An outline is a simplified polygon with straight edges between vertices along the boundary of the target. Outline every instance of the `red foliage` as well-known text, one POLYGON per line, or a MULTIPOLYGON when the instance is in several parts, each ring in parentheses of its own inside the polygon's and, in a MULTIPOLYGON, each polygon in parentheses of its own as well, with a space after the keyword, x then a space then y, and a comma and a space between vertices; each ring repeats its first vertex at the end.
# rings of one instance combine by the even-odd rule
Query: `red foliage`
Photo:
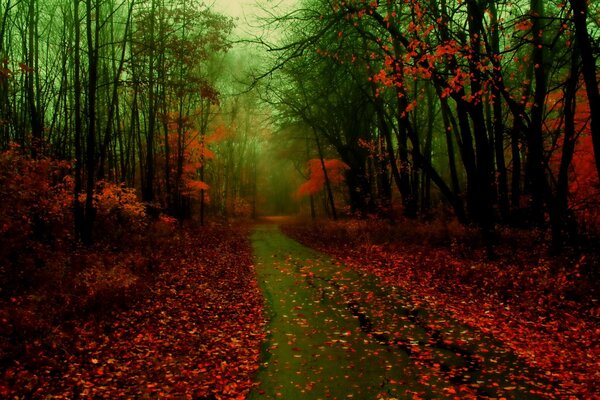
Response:
MULTIPOLYGON (((308 161, 307 165, 309 176, 309 180, 301 185, 297 192, 298 196, 314 195, 324 189, 325 183, 325 175, 323 171, 323 166, 320 159, 312 159, 308 161)), ((334 185, 341 184, 344 180, 344 171, 348 170, 349 166, 343 162, 337 159, 325 159, 323 161, 329 182, 334 185)))
MULTIPOLYGON (((49 397, 61 399, 81 398, 200 398, 233 399, 243 398, 252 386, 252 377, 257 369, 263 333, 262 300, 255 279, 250 245, 245 231, 216 226, 197 231, 177 231, 169 226, 175 222, 167 218, 158 222, 161 232, 159 240, 125 254, 112 254, 110 260, 115 266, 107 270, 103 267, 88 269, 81 275, 82 285, 101 292, 109 287, 122 287, 129 280, 142 280, 147 289, 136 296, 130 307, 117 309, 99 319, 96 313, 75 319, 58 327, 49 325, 45 336, 27 342, 21 355, 10 360, 3 360, 6 366, 0 374, 0 397, 34 398, 49 397), (134 277, 125 269, 117 266, 130 255, 151 258, 152 275, 134 277)), ((8 307, 16 308, 15 304, 1 304, 0 315, 8 307)), ((98 265, 98 260, 91 257, 85 260, 98 265)), ((98 252, 88 256, 103 257, 98 252)), ((19 330, 18 326, 12 324, 10 329, 19 330)))
MULTIPOLYGON (((596 169, 590 126, 590 111, 585 92, 585 88, 581 87, 578 92, 574 118, 574 126, 576 137, 575 149, 569 172, 569 206, 575 213, 580 223, 584 224, 586 229, 594 231, 600 231, 600 182, 596 169)), ((561 163, 562 149, 564 145, 564 138, 562 134, 564 130, 564 101, 563 94, 559 92, 553 92, 548 97, 548 106, 554 110, 553 118, 549 118, 546 126, 550 134, 560 135, 554 146, 555 150, 550 159, 550 165, 556 175, 561 163)))
POLYGON ((134 190, 107 182, 98 182, 93 202, 97 211, 95 229, 96 245, 82 249, 73 236, 73 190, 69 163, 42 158, 30 159, 15 147, 0 154, 0 236, 0 365, 0 398, 146 398, 239 398, 251 388, 251 376, 258 367, 259 348, 262 337, 262 300, 255 281, 250 247, 245 231, 221 227, 206 228, 201 231, 177 231, 174 218, 161 217, 151 224, 134 190))
POLYGON ((189 117, 184 117, 180 121, 178 113, 171 113, 166 116, 168 121, 169 133, 168 137, 170 150, 170 154, 169 158, 171 187, 175 187, 177 182, 178 166, 180 161, 182 164, 182 175, 179 183, 181 194, 195 198, 199 198, 202 190, 209 190, 209 185, 198 178, 198 171, 207 161, 214 158, 214 153, 208 148, 208 144, 222 139, 228 133, 221 127, 217 127, 214 133, 206 137, 193 128, 193 123, 189 117), (181 145, 181 153, 178 152, 181 145))
POLYGON ((571 207, 575 210, 581 220, 587 225, 591 225, 600 231, 600 181, 597 174, 591 135, 586 135, 580 137, 577 143, 572 163, 571 178, 569 188, 571 197, 570 202, 571 207))
POLYGON ((32 244, 31 240, 47 240, 51 242, 58 238, 65 238, 66 230, 71 227, 71 215, 70 208, 72 201, 71 189, 66 174, 70 167, 69 163, 50 160, 49 158, 33 159, 23 155, 16 145, 0 154, 0 201, 3 205, 0 210, 0 279, 15 272, 9 260, 19 256, 32 244))

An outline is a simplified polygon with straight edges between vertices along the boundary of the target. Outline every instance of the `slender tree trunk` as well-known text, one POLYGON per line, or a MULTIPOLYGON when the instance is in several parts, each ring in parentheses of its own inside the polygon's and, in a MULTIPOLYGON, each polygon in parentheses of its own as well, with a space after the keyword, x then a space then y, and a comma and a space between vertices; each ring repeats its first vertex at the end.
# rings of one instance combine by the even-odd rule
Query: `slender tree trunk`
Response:
POLYGON ((88 91, 87 114, 88 124, 86 146, 86 191, 84 232, 83 239, 84 243, 88 245, 92 245, 93 239, 92 234, 96 211, 93 202, 95 170, 96 146, 96 97, 98 77, 98 60, 100 20, 100 15, 99 3, 95 3, 95 10, 92 4, 92 0, 86 0, 86 31, 88 46, 88 91))
MULTIPOLYGON (((206 160, 204 154, 204 149, 206 145, 206 140, 205 142, 208 126, 210 113, 210 109, 211 105, 209 99, 202 99, 201 102, 202 111, 201 115, 200 128, 200 140, 201 148, 203 152, 201 156, 200 163, 200 180, 204 183, 205 175, 205 164, 206 160)), ((200 223, 202 227, 205 223, 206 205, 206 194, 204 189, 201 189, 200 194, 200 223)))
MULTIPOLYGON (((385 148, 391 171, 393 180, 401 195, 403 203, 408 200, 409 195, 408 191, 410 189, 407 183, 401 175, 400 169, 398 167, 392 136, 389 125, 387 124, 383 102, 378 96, 375 100, 375 105, 377 113, 379 125, 379 129, 383 137, 385 144, 385 148)), ((402 150, 406 155, 406 160, 408 157, 406 149, 402 150)), ((408 214, 407 217, 411 217, 408 214)))
MULTIPOLYGON (((435 116, 435 108, 432 90, 431 87, 427 87, 426 90, 428 118, 426 126, 427 127, 424 150, 424 156, 427 163, 432 164, 432 149, 433 135, 435 116)), ((428 212, 431 206, 431 177, 427 174, 423 174, 421 205, 421 212, 424 213, 428 212)))
POLYGON ((436 88, 438 95, 441 99, 441 107, 442 117, 444 124, 445 135, 448 159, 448 164, 450 172, 452 191, 458 196, 460 196, 461 191, 456 163, 456 155, 454 147, 454 137, 458 130, 458 126, 450 111, 446 97, 442 99, 439 92, 439 88, 436 88))
POLYGON ((155 194, 154 191, 154 173, 155 169, 154 156, 154 140, 156 116, 155 85, 155 52, 154 45, 156 41, 155 34, 156 4, 156 0, 152 0, 150 19, 150 39, 151 45, 149 58, 148 81, 148 122, 146 134, 146 152, 144 184, 142 186, 142 198, 145 202, 150 203, 154 201, 155 194))
POLYGON ((568 196, 569 194, 569 171, 575 150, 576 142, 575 120, 577 87, 579 79, 579 59, 580 55, 575 46, 572 51, 570 76, 564 88, 564 133, 561 158, 556 187, 556 192, 553 203, 554 212, 552 214, 551 226, 552 236, 552 247, 555 252, 561 252, 566 240, 575 241, 577 233, 576 222, 569 212, 568 196))
POLYGON ((73 17, 74 21, 75 38, 74 51, 74 118, 75 130, 74 134, 75 150, 74 193, 74 217, 76 234, 79 239, 83 240, 84 236, 84 213, 79 197, 82 190, 82 170, 83 166, 82 141, 83 131, 81 113, 81 79, 80 75, 81 63, 80 54, 81 40, 79 6, 80 0, 74 0, 74 13, 73 17))
MULTIPOLYGON (((417 201, 418 194, 413 192, 410 179, 410 166, 408 146, 409 132, 410 121, 406 112, 408 105, 406 92, 402 84, 396 87, 397 105, 398 140, 400 164, 400 179, 402 199, 404 211, 403 212, 404 216, 410 218, 416 218, 418 210, 417 201)), ((416 135, 411 139, 411 143, 417 147, 412 149, 420 154, 420 143, 417 137, 417 133, 413 129, 412 134, 416 135)), ((399 64, 394 66, 397 75, 401 73, 403 67, 399 64)), ((401 55, 398 43, 395 44, 397 57, 401 55)), ((413 164, 415 163, 413 158, 413 164)))
POLYGON ((338 218, 336 209, 332 190, 329 178, 325 164, 322 149, 318 135, 315 129, 313 127, 313 132, 315 139, 317 147, 319 157, 324 176, 325 184, 328 198, 332 217, 333 220, 337 220, 338 218))
MULTIPOLYGON (((470 199, 476 203, 470 207, 475 213, 476 220, 482 230, 489 257, 493 256, 492 244, 494 232, 493 197, 493 186, 494 178, 492 161, 493 153, 488 138, 482 98, 474 98, 467 106, 472 121, 476 152, 476 177, 474 191, 475 198, 470 199)), ((476 0, 469 0, 467 4, 469 19, 469 28, 471 57, 469 59, 469 69, 471 76, 471 93, 473 97, 481 96, 482 90, 482 74, 480 68, 482 50, 481 45, 481 38, 483 30, 483 12, 476 0)))
POLYGON ((511 130, 511 147, 512 163, 511 186, 511 200, 512 210, 519 210, 521 206, 521 155, 519 130, 515 125, 511 130))
MULTIPOLYGON (((494 76, 494 83, 491 91, 492 95, 493 121, 493 139, 496 163, 498 196, 498 202, 501 221, 506 221, 509 215, 510 209, 508 194, 508 175, 506 165, 504 149, 504 129, 502 103, 502 99, 500 89, 500 83, 502 79, 498 72, 494 76)), ((491 28, 491 49, 493 55, 500 54, 500 42, 499 27, 495 2, 490 2, 491 28)))
POLYGON ((32 154, 34 158, 38 157, 41 150, 42 142, 42 124, 38 110, 37 97, 35 91, 35 75, 41 71, 36 71, 35 67, 37 63, 35 48, 37 40, 35 36, 37 20, 36 13, 36 0, 29 0, 28 17, 28 39, 26 63, 29 69, 26 73, 25 81, 28 101, 28 106, 32 137, 32 154))
MULTIPOLYGON (((8 80, 3 77, 0 81, 0 117, 9 121, 10 111, 10 101, 8 80)), ((2 21, 0 27, 0 56, 4 57, 5 53, 5 40, 7 23, 11 8, 11 0, 7 0, 2 16, 2 21)), ((9 124, 5 123, 0 126, 0 145, 3 149, 7 148, 10 142, 10 131, 9 124)), ((6 68, 6 61, 2 60, 0 66, 6 68)))
POLYGON ((543 128, 544 108, 547 92, 547 77, 545 63, 545 51, 543 47, 543 29, 541 25, 541 19, 544 15, 543 0, 531 0, 532 26, 532 34, 535 39, 532 54, 532 61, 534 65, 534 71, 535 83, 533 103, 531 114, 531 124, 527 140, 527 162, 526 166, 527 188, 531 197, 530 210, 531 217, 535 223, 540 224, 544 223, 544 203, 547 183, 545 172, 543 137, 543 128))
POLYGON ((120 77, 124 68, 127 44, 128 32, 130 27, 133 10, 135 4, 135 0, 132 0, 128 12, 122 44, 122 48, 118 67, 113 80, 113 85, 111 99, 109 106, 103 143, 100 152, 99 164, 97 176, 98 179, 104 179, 105 170, 104 172, 108 150, 112 137, 111 133, 114 122, 115 113, 118 113, 118 93, 120 77))
MULTIPOLYGON (((315 221, 316 217, 314 198, 313 194, 310 194, 309 197, 310 204, 311 220, 315 221)), ((309 138, 307 135, 306 140, 306 159, 310 161, 310 153, 309 138)))
POLYGON ((588 8, 586 0, 569 0, 573 11, 573 17, 577 42, 581 52, 582 69, 590 110, 591 130, 595 159, 596 170, 598 178, 600 179, 600 90, 598 86, 597 67, 591 40, 587 27, 588 8))

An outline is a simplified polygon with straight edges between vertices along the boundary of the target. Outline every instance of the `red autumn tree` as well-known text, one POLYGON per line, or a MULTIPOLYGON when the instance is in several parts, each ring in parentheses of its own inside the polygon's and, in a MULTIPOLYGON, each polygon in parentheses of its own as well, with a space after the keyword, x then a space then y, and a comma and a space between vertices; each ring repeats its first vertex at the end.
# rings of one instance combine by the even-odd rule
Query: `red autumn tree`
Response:
POLYGON ((331 184, 337 185, 344 181, 344 171, 349 170, 349 166, 343 162, 337 159, 325 159, 322 164, 320 159, 312 159, 307 162, 307 167, 309 175, 309 179, 299 187, 297 194, 299 197, 316 194, 325 188, 326 180, 323 165, 327 174, 327 178, 331 184))

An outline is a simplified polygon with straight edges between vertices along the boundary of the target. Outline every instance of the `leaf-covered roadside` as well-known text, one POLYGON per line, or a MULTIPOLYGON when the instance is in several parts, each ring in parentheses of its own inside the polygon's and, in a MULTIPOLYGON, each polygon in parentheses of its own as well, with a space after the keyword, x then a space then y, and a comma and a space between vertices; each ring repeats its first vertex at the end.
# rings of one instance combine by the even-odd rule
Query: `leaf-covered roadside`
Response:
POLYGON ((130 307, 120 308, 101 318, 94 315, 72 322, 72 331, 64 334, 58 343, 47 343, 42 339, 28 344, 21 356, 0 369, 0 394, 2 398, 108 398, 201 398, 230 399, 243 398, 252 385, 252 377, 257 369, 263 332, 262 300, 255 279, 251 250, 245 228, 213 226, 196 230, 183 229, 152 251, 157 262, 155 279, 144 283, 150 286, 130 307))
POLYGON ((498 261, 486 261, 482 251, 473 251, 467 234, 442 246, 434 228, 413 225, 409 227, 393 228, 382 222, 351 222, 305 224, 290 224, 283 227, 286 233, 305 244, 334 256, 352 267, 373 273, 386 283, 406 290, 415 304, 434 308, 495 337, 509 347, 529 364, 542 370, 553 383, 556 398, 591 398, 599 395, 597 383, 600 379, 600 328, 597 281, 593 262, 585 258, 567 264, 565 260, 543 258, 543 250, 532 248, 524 238, 512 237, 513 245, 508 241, 497 249, 499 256, 498 261))

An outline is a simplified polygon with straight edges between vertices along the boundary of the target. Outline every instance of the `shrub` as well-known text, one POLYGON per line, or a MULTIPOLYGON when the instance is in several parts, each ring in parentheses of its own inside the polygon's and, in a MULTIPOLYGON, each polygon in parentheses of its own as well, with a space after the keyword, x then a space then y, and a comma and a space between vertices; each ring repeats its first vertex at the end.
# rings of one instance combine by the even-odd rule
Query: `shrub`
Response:
MULTIPOLYGON (((128 240, 130 235, 140 234, 144 232, 148 225, 148 221, 144 204, 138 198, 135 189, 100 180, 97 185, 94 197, 94 206, 96 209, 96 214, 95 237, 99 237, 112 242, 122 244, 128 240)), ((80 201, 85 201, 85 194, 80 195, 80 201)))
POLYGON ((72 197, 66 173, 70 167, 69 163, 44 158, 34 159, 21 154, 18 147, 14 146, 0 154, 0 201, 4 206, 0 208, 0 280, 1 287, 11 287, 25 279, 31 279, 44 260, 44 256, 69 235, 72 224, 72 215, 70 208, 72 197))

